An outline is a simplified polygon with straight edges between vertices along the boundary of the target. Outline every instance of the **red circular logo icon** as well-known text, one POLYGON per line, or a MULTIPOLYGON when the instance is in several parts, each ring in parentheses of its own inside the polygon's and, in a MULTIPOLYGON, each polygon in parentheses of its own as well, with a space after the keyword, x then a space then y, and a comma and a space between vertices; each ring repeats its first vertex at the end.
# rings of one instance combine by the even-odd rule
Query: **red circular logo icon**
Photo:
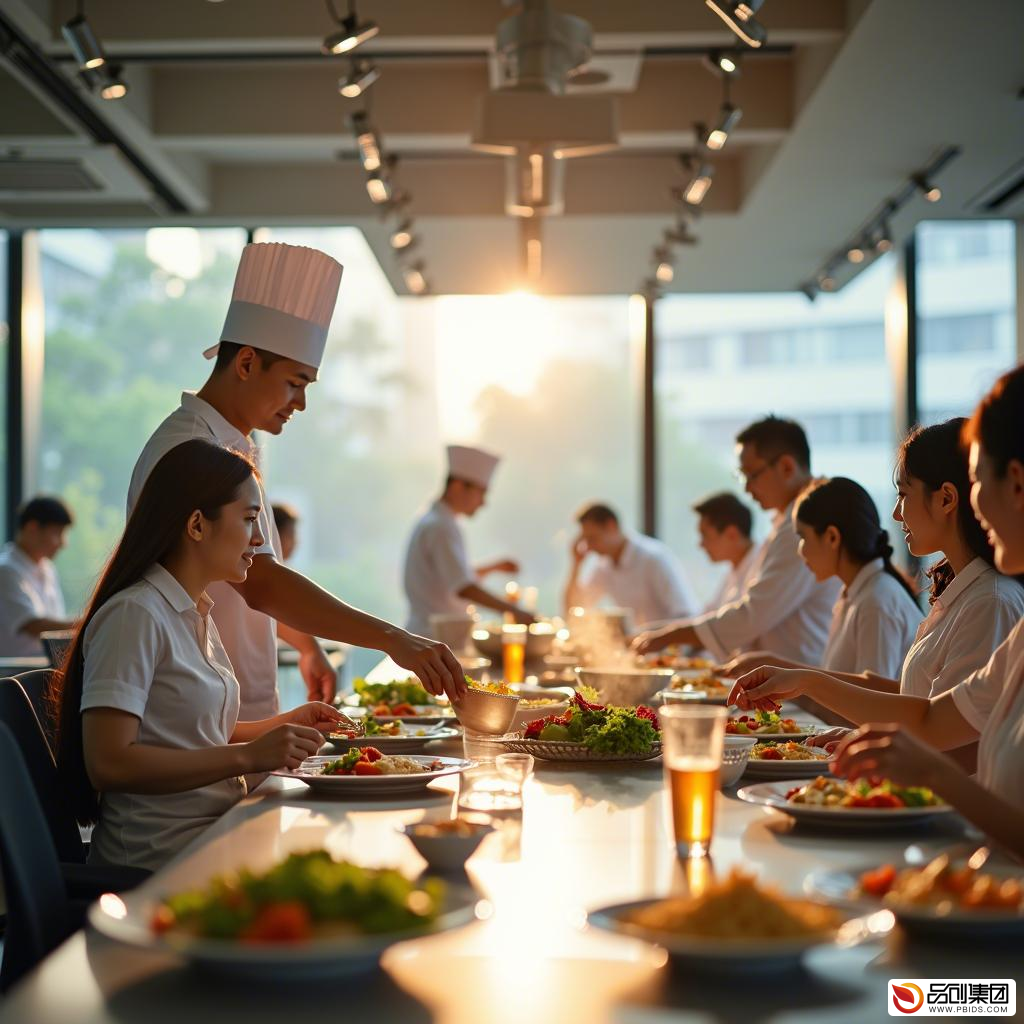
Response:
POLYGON ((902 984, 890 983, 892 991, 892 1001, 895 1008, 900 1012, 907 1014, 914 1013, 924 1005, 924 993, 918 985, 908 982, 902 984))

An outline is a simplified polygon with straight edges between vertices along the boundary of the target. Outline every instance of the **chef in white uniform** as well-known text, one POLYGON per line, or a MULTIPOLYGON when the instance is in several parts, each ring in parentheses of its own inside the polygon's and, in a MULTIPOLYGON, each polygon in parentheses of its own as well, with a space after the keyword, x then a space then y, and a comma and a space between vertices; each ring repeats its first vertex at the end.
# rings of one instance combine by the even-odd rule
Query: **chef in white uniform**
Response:
POLYGON ((39 496, 25 503, 18 511, 15 539, 0 549, 0 658, 41 656, 45 653, 39 636, 45 631, 70 629, 74 623, 68 619, 57 571, 52 560, 65 545, 66 532, 73 524, 72 514, 63 501, 54 497, 39 496))
POLYGON ((471 517, 483 506, 499 457, 481 449, 463 446, 448 446, 447 451, 448 471, 442 494, 417 521, 408 542, 403 569, 403 583, 409 605, 408 630, 424 636, 430 636, 430 615, 463 614, 470 604, 509 614, 519 623, 534 622, 533 615, 485 589, 480 583, 486 576, 495 571, 517 573, 518 565, 509 558, 475 567, 469 562, 459 516, 471 517))
POLYGON ((736 437, 740 468, 748 493, 766 510, 776 511, 771 530, 762 546, 746 592, 740 598, 712 612, 637 636, 634 645, 640 653, 659 650, 671 644, 689 644, 707 649, 721 662, 735 652, 758 649, 769 649, 788 659, 805 664, 820 664, 829 632, 833 608, 842 584, 836 579, 818 583, 798 553, 798 540, 792 518, 792 506, 811 479, 809 446, 803 429, 793 421, 769 417, 751 425, 736 437))
POLYGON ((698 516, 699 545, 713 563, 726 562, 730 568, 712 598, 704 605, 704 612, 711 612, 742 597, 745 592, 759 555, 759 546, 752 540, 752 515, 750 509, 731 492, 720 492, 706 497, 691 507, 698 516))
MULTIPOLYGON (((216 361, 208 381, 198 393, 184 392, 180 406, 159 426, 145 447, 133 472, 128 495, 128 511, 133 507, 152 468, 165 452, 191 438, 209 438, 254 457, 259 454, 250 436, 254 430, 279 435, 294 414, 306 408, 306 389, 317 379, 342 275, 342 266, 318 250, 278 243, 248 245, 243 251, 226 320, 218 342, 203 353, 216 361)), ((241 720, 266 718, 278 713, 275 634, 300 651, 300 666, 311 700, 329 700, 334 696, 335 674, 315 639, 317 635, 383 651, 402 667, 414 672, 431 692, 462 693, 465 683, 457 661, 448 649, 345 604, 279 560, 269 502, 263 497, 259 531, 264 539, 243 585, 215 584, 210 594, 214 602, 213 616, 241 687, 241 720)))
POLYGON ((580 510, 576 517, 580 532, 572 547, 570 570, 563 597, 565 615, 571 607, 593 608, 604 597, 609 597, 617 607, 631 609, 633 627, 646 628, 694 614, 697 609, 696 597, 677 558, 667 545, 657 539, 622 529, 617 513, 604 503, 592 503, 580 510))

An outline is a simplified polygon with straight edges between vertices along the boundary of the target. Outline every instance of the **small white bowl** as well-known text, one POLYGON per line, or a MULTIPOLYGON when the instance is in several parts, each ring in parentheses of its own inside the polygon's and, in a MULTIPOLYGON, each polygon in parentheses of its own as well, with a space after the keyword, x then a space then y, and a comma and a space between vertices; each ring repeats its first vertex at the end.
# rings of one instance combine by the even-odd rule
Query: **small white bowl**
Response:
POLYGON ((427 821, 421 821, 406 826, 398 830, 405 836, 433 870, 440 872, 460 871, 487 835, 494 831, 494 826, 484 822, 469 822, 474 830, 473 834, 466 836, 452 834, 438 836, 417 834, 417 830, 435 823, 427 821))
POLYGON ((727 788, 738 783, 746 767, 751 750, 757 741, 756 737, 751 737, 728 735, 724 737, 723 759, 719 775, 721 789, 727 788))

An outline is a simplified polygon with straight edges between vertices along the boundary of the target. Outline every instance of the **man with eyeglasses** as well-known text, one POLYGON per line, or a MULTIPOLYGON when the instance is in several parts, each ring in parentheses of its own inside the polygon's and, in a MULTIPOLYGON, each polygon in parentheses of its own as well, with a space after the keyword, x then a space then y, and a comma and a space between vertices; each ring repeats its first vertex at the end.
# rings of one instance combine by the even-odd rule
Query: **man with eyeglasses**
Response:
POLYGON ((832 610, 842 584, 835 578, 820 584, 800 558, 791 512, 794 501, 811 480, 809 445, 803 428, 794 421, 770 416, 748 426, 736 437, 740 477, 745 483, 745 490, 764 509, 776 512, 770 532, 760 550, 745 593, 716 610, 639 635, 633 645, 641 655, 674 644, 704 647, 721 661, 738 652, 763 649, 793 652, 787 656, 806 664, 818 664, 823 655, 831 621, 832 610))

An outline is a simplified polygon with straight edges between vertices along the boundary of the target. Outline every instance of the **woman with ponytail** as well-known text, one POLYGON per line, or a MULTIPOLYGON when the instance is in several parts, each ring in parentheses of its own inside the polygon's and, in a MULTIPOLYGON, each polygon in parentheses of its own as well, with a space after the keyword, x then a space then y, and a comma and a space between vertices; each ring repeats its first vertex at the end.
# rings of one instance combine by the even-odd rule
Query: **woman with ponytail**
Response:
MULTIPOLYGON (((1012 630, 983 666, 946 691, 929 697, 906 694, 868 693, 837 678, 819 673, 761 668, 738 680, 732 696, 741 707, 752 708, 807 693, 848 717, 860 716, 867 723, 845 738, 838 747, 833 771, 852 779, 880 774, 900 785, 927 785, 998 845, 1024 860, 1024 653, 1024 619, 1012 630), (978 740, 977 775, 973 777, 944 752, 978 740)), ((961 423, 963 441, 969 446, 972 487, 969 495, 980 533, 993 541, 996 565, 1004 574, 1024 574, 1024 366, 1004 375, 980 403, 969 423, 961 423)), ((931 575, 940 603, 972 564, 948 558, 951 578, 943 580, 944 571, 931 575)), ((908 459, 906 469, 920 480, 908 459)), ((920 497, 937 494, 934 487, 920 497)))
POLYGON ((58 722, 57 765, 62 787, 80 823, 95 823, 89 861, 155 870, 247 792, 243 775, 296 766, 320 747, 323 733, 347 718, 328 705, 316 702, 264 721, 238 722, 239 686, 212 619, 206 589, 213 581, 244 582, 255 551, 263 542, 257 523, 262 499, 252 463, 239 453, 198 438, 174 447, 153 469, 94 593, 49 697, 58 722))

